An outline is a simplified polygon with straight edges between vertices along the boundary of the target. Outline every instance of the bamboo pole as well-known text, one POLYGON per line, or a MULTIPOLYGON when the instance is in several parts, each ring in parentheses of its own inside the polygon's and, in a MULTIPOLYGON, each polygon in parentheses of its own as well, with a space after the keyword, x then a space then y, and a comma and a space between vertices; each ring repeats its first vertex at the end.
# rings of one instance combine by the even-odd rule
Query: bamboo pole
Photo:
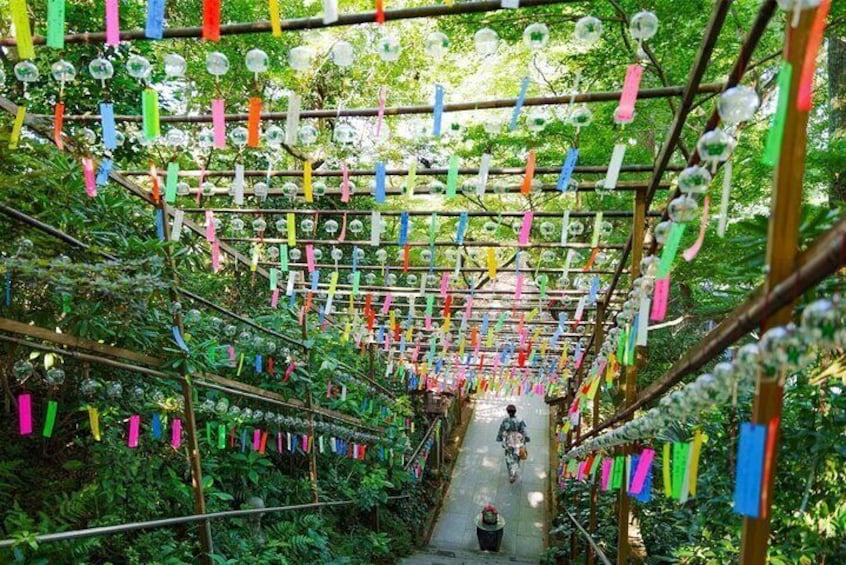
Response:
MULTIPOLYGON (((597 522, 597 508, 599 493, 599 482, 601 477, 600 473, 596 473, 591 482, 590 493, 590 510, 589 519, 588 536, 591 541, 596 530, 597 522)), ((598 300, 596 318, 597 322, 594 326, 593 341, 595 356, 599 355, 604 341, 605 319, 605 304, 603 300, 598 300)), ((595 428, 599 423, 600 413, 600 395, 598 391, 593 400, 592 421, 592 428, 595 428)), ((585 556, 585 561, 586 565, 593 565, 595 558, 593 549, 595 544, 589 543, 586 549, 585 556)))
MULTIPOLYGON (((801 218, 803 181, 806 155, 808 112, 797 109, 797 100, 811 28, 817 9, 803 10, 798 25, 791 28, 792 12, 785 16, 787 33, 783 58, 793 67, 782 144, 778 163, 775 170, 767 249, 767 276, 765 284, 767 291, 788 279, 796 270, 799 247, 799 229, 801 218)), ((762 497, 759 518, 744 517, 741 546, 741 557, 743 565, 764 565, 767 561, 770 530, 771 509, 775 483, 779 442, 779 424, 782 407, 784 374, 777 380, 765 379, 759 374, 752 410, 751 423, 768 426, 767 443, 773 450, 767 453, 764 463, 762 497)), ((791 322, 794 304, 792 300, 779 309, 767 312, 762 323, 762 331, 791 322)))
MULTIPOLYGON (((526 97, 522 105, 527 107, 536 106, 569 105, 571 101, 575 103, 618 102, 621 96, 621 91, 580 92, 574 96, 570 95, 533 97, 526 97)), ((299 115, 300 119, 317 118, 335 119, 346 117, 377 117, 381 109, 373 108, 332 108, 301 111, 299 115)), ((518 98, 504 98, 447 104, 443 104, 443 112, 475 111, 493 109, 514 108, 518 98)), ((638 91, 638 100, 674 97, 684 94, 686 88, 680 85, 670 87, 646 88, 638 91)), ((432 114, 434 107, 430 105, 414 105, 416 106, 388 107, 384 109, 384 116, 432 114)), ((160 123, 212 123, 212 114, 201 115, 179 115, 161 116, 160 123)), ((100 122, 101 116, 97 114, 66 115, 63 120, 69 123, 100 122)), ((695 94, 708 94, 722 91, 725 85, 720 83, 698 85, 695 94)), ((265 112, 260 115, 263 122, 283 121, 287 119, 287 112, 265 112)), ((249 116, 245 113, 225 114, 226 123, 246 122, 249 116)), ((115 122, 142 122, 142 115, 115 115, 115 122)), ((33 119, 48 121, 52 119, 52 115, 34 114, 33 119)))

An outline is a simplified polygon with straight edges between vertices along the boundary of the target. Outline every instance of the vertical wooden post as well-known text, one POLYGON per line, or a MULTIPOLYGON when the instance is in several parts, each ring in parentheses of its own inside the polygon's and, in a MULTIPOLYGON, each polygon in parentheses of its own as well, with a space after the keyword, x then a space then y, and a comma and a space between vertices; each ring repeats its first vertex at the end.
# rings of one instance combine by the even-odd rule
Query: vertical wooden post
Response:
MULTIPOLYGON (((597 301, 593 340, 596 357, 599 355, 605 338, 604 333, 605 310, 606 310, 604 299, 602 297, 597 301)), ((600 474, 598 472, 593 478, 590 490, 590 509, 589 526, 588 530, 592 537, 596 529, 597 518, 596 518, 598 499, 600 474)), ((600 416, 599 412, 600 406, 600 396, 598 391, 593 400, 592 423, 592 428, 598 427, 600 420, 600 416)), ((585 558, 586 565, 592 565, 594 562, 594 553, 591 545, 587 544, 585 558)), ((601 380, 602 375, 598 376, 601 380)))
MULTIPOLYGON (((203 488, 202 470, 200 454, 196 429, 196 423, 193 400, 193 391, 190 383, 187 379, 182 382, 182 390, 185 408, 185 426, 188 443, 188 453, 192 475, 192 486, 194 497, 194 508, 195 514, 206 514, 206 507, 203 488)), ((199 537, 203 553, 199 561, 204 565, 211 565, 213 549, 211 529, 209 520, 204 520, 199 523, 199 537)))
MULTIPOLYGON (((206 510, 202 474, 202 467, 196 428, 196 421, 193 400, 193 390, 188 376, 181 384, 184 402, 185 429, 188 441, 188 456, 191 469, 195 514, 205 514, 206 510)), ((204 520, 199 523, 199 538, 202 552, 199 561, 202 565, 212 565, 213 546, 210 520, 204 520)), ((169 246, 165 246, 164 251, 169 266, 173 287, 168 291, 172 305, 179 301, 175 290, 179 283, 179 278, 175 260, 169 246)), ((155 208, 161 211, 163 227, 162 231, 165 241, 170 241, 170 226, 168 222, 167 206, 162 195, 158 202, 154 202, 155 208)), ((173 322, 179 330, 180 334, 184 336, 184 326, 180 310, 174 310, 173 317, 173 322)))
MULTIPOLYGON (((635 201, 632 232, 632 256, 631 279, 633 281, 640 276, 640 265, 642 258, 647 206, 646 193, 642 190, 638 190, 635 195, 635 201)), ((617 560, 618 565, 627 565, 630 552, 629 539, 630 500, 624 488, 618 492, 618 537, 617 560)), ((637 353, 632 365, 624 368, 625 377, 624 390, 626 408, 635 402, 637 395, 637 353)), ((625 456, 630 454, 630 448, 626 447, 621 452, 625 456)))
MULTIPOLYGON (((784 60, 793 66, 789 100, 779 161, 775 170, 768 239, 766 292, 790 276, 795 271, 798 252, 798 242, 807 137, 808 112, 800 111, 796 108, 797 95, 811 26, 816 13, 816 9, 802 11, 800 21, 795 28, 791 27, 792 13, 787 14, 784 60)), ((781 381, 759 381, 751 418, 752 423, 766 426, 774 422, 776 436, 771 460, 765 469, 760 518, 744 518, 741 549, 741 562, 745 565, 764 565, 767 559, 770 530, 770 511, 774 489, 779 438, 778 423, 781 414, 783 390, 781 381)), ((792 317, 793 307, 792 303, 766 317, 762 325, 762 330, 788 323, 792 317)))
MULTIPOLYGON (((306 404, 309 410, 308 417, 308 424, 309 436, 313 442, 309 454, 309 477, 311 485, 312 497, 312 503, 319 503, 319 495, 316 453, 317 445, 315 440, 314 425, 314 413, 311 409, 313 408, 313 397, 310 389, 307 393, 306 404)), ((303 305, 302 339, 304 343, 308 341, 308 312, 303 305)), ((306 347, 304 351, 305 361, 305 368, 309 372, 312 365, 311 360, 311 349, 306 347)))

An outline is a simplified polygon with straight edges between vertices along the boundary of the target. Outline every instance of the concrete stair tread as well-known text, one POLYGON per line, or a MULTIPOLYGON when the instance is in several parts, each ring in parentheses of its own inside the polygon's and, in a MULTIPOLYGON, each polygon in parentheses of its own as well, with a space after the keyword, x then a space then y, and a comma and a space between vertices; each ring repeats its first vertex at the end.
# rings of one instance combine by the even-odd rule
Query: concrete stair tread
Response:
POLYGON ((464 549, 456 549, 445 547, 429 547, 400 562, 404 565, 467 565, 476 564, 495 565, 518 564, 525 565, 536 564, 537 560, 515 557, 509 555, 479 551, 472 551, 464 549))

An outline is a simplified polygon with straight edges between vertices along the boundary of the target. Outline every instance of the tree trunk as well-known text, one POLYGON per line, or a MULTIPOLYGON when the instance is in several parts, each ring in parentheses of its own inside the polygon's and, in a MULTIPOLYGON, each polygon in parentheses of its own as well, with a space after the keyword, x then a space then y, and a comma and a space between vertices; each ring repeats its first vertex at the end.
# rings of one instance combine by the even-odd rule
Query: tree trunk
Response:
MULTIPOLYGON (((838 147, 846 146, 846 35, 841 29, 836 33, 832 33, 828 39, 827 61, 828 81, 830 147, 834 150, 838 147)), ((838 206, 846 203, 846 167, 841 167, 835 164, 829 195, 830 206, 838 206)))

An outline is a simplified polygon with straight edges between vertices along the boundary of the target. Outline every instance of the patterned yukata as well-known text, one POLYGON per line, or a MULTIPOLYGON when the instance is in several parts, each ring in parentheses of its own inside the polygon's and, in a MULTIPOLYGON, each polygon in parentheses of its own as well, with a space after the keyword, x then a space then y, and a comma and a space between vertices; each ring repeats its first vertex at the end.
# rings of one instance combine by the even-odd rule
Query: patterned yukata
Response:
POLYGON ((496 439, 497 443, 505 441, 505 458, 510 478, 513 480, 516 476, 519 468, 519 448, 530 441, 526 431, 526 423, 522 420, 509 416, 502 421, 496 439))

